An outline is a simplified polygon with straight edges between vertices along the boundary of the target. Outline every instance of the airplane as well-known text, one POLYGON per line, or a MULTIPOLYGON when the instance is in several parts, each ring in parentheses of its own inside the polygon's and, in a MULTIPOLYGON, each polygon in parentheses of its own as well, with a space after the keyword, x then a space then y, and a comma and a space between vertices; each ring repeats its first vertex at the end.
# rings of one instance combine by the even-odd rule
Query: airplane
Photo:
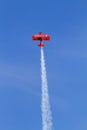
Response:
POLYGON ((50 40, 50 35, 44 34, 41 32, 40 33, 32 36, 32 40, 39 40, 40 42, 38 45, 40 47, 44 47, 44 44, 42 42, 44 40, 50 40))

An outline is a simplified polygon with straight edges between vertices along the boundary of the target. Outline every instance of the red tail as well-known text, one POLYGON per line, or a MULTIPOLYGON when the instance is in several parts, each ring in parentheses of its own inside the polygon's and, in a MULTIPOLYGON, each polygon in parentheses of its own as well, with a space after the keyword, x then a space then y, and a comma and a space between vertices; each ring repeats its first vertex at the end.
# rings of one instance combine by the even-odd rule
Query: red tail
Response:
POLYGON ((44 47, 44 45, 41 41, 40 44, 37 45, 40 47, 44 47))

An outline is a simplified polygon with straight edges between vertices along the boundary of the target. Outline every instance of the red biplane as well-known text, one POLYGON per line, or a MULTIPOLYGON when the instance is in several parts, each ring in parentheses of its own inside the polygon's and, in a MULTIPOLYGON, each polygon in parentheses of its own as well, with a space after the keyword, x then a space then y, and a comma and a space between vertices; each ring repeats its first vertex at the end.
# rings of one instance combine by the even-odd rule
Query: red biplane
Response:
POLYGON ((44 47, 44 44, 42 42, 44 40, 50 40, 50 35, 44 34, 41 32, 40 33, 32 36, 32 40, 39 40, 40 42, 38 45, 40 47, 44 47))

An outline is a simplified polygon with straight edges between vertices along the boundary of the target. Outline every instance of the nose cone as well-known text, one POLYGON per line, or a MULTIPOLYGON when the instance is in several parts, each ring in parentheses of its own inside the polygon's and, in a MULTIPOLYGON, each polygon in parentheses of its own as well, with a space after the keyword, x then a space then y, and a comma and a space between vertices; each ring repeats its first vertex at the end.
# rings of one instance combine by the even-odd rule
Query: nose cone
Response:
POLYGON ((41 35, 42 35, 42 32, 38 33, 41 35))

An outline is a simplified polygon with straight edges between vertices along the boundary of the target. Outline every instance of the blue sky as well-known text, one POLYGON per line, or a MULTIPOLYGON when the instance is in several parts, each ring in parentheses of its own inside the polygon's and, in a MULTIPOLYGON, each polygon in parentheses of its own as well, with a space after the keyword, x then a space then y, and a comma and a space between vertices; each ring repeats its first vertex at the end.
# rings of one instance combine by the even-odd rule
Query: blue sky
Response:
POLYGON ((31 36, 41 31, 44 33, 47 33, 51 35, 51 42, 45 42, 46 45, 44 49, 46 62, 50 99, 53 118, 54 128, 56 130, 87 130, 87 0, 72 0, 74 1, 66 0, 67 1, 61 0, 43 0, 45 1, 37 0, 33 1, 25 0, 14 0, 16 1, 8 0, 0 1, 0 130, 41 130, 41 110, 40 106, 41 100, 41 89, 40 66, 40 50, 37 46, 38 42, 32 41, 31 36))

